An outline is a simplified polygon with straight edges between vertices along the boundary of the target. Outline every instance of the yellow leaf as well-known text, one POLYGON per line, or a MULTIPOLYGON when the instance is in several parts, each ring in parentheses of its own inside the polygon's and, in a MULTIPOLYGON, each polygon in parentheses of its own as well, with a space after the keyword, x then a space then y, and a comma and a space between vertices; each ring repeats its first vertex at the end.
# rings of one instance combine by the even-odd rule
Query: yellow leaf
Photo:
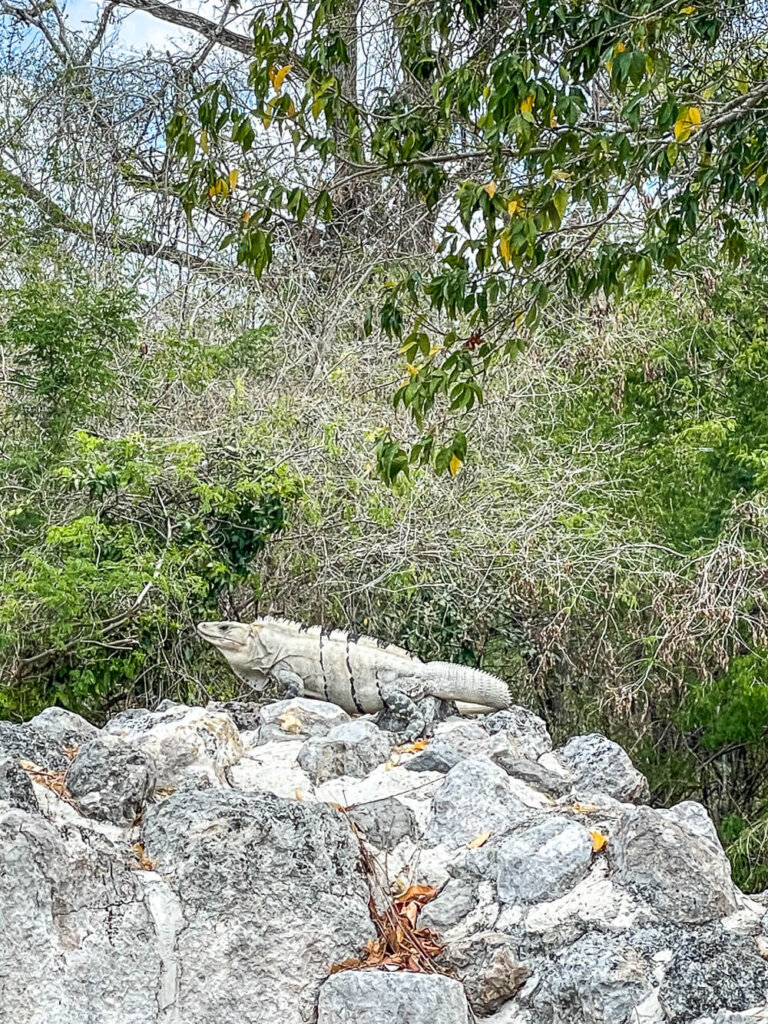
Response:
POLYGON ((507 209, 510 216, 514 216, 517 214, 522 214, 523 204, 522 200, 518 199, 514 199, 509 202, 507 209))
POLYGON ((201 133, 200 141, 200 145, 203 152, 207 154, 209 151, 209 140, 208 131, 204 128, 201 133))
POLYGON ((622 42, 618 42, 614 47, 614 54, 618 54, 622 53, 626 51, 626 45, 622 42))
POLYGON ((489 831, 481 833, 472 840, 468 845, 468 849, 475 849, 484 845, 492 835, 492 832, 489 831))
POLYGON ((462 460, 460 459, 454 454, 451 459, 449 464, 449 468, 451 475, 455 477, 459 471, 462 465, 462 460))
POLYGON ((428 739, 422 738, 411 743, 393 748, 393 752, 400 754, 405 753, 417 753, 422 751, 428 746, 428 739))
POLYGON ((600 852, 606 845, 608 841, 608 837, 605 835, 597 831, 591 831, 590 834, 592 836, 593 846, 593 852, 600 852))
POLYGON ((301 789, 296 787, 295 792, 295 799, 300 802, 302 802, 304 798, 303 799, 303 794, 301 789))
POLYGON ((533 104, 535 95, 531 94, 522 101, 520 105, 520 110, 523 115, 532 113, 533 104))
POLYGON ((242 221, 245 225, 246 224, 250 221, 252 215, 250 211, 244 211, 242 215, 242 221))
POLYGON ((408 364, 406 369, 409 377, 416 375, 419 371, 419 367, 418 367, 413 364, 408 364))
POLYGON ((700 125, 701 121, 701 114, 699 109, 695 107, 684 107, 681 110, 674 126, 674 133, 677 141, 684 141, 688 139, 694 129, 700 125))
POLYGON ((497 190, 497 186, 495 182, 491 181, 484 186, 484 189, 491 199, 493 198, 497 190))
POLYGON ((681 9, 680 13, 688 15, 694 14, 696 10, 696 6, 690 5, 681 9))
POLYGON ((233 169, 229 174, 228 181, 230 190, 234 190, 237 185, 239 177, 239 169, 233 169))
POLYGON ((441 343, 436 345, 432 345, 429 350, 428 355, 429 358, 433 357, 437 352, 442 350, 444 346, 441 343))
POLYGON ((758 186, 762 186, 768 177, 768 173, 763 173, 757 178, 757 182, 758 186))
POLYGON ((500 252, 505 264, 509 264, 511 256, 511 250, 509 238, 504 234, 502 234, 499 244, 500 252))
POLYGON ((593 805, 584 804, 578 803, 572 804, 572 809, 577 813, 582 814, 586 814, 594 812, 598 810, 597 806, 593 805))
POLYGON ((314 100, 312 107, 312 113, 314 118, 317 119, 323 108, 321 96, 314 100))
POLYGON ((270 79, 276 92, 279 93, 285 78, 292 69, 292 65, 286 65, 278 70, 273 68, 270 72, 270 79))
POLYGON ((296 111, 293 101, 291 100, 289 104, 287 112, 287 116, 292 118, 295 117, 296 111))
POLYGON ((554 108, 551 108, 549 114, 549 126, 552 128, 557 127, 558 123, 555 113, 554 108))

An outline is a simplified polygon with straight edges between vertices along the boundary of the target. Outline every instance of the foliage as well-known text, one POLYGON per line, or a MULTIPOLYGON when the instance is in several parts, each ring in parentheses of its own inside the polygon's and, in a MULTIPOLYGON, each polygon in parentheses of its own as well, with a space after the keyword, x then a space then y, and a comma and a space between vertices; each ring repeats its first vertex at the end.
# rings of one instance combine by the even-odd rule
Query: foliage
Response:
POLYGON ((762 21, 739 0, 715 0, 689 5, 650 0, 609 3, 417 3, 375 19, 375 29, 351 13, 348 0, 314 0, 309 6, 310 22, 299 24, 287 2, 255 15, 248 101, 222 78, 207 86, 195 117, 180 109, 168 125, 168 140, 183 170, 183 196, 187 207, 225 207, 234 201, 239 222, 225 241, 237 247, 237 259, 261 274, 274 258, 281 221, 343 222, 349 186, 363 190, 358 201, 377 203, 375 187, 391 191, 394 182, 426 211, 440 211, 436 258, 430 263, 389 265, 379 303, 381 326, 400 342, 410 372, 394 395, 414 416, 422 437, 406 448, 388 434, 377 443, 378 469, 390 481, 416 463, 434 460, 437 471, 458 470, 467 446, 462 434, 440 441, 445 414, 470 411, 482 397, 483 382, 498 356, 518 353, 551 297, 619 296, 649 280, 656 269, 680 269, 684 242, 707 232, 727 259, 739 260, 746 252, 746 220, 768 207, 768 168, 765 164, 767 101, 762 21), (312 156, 310 181, 241 174, 237 159, 277 132, 292 140, 296 155, 312 156), (359 95, 355 77, 368 73, 363 38, 374 55, 384 46, 397 53, 377 87, 359 95))
MULTIPOLYGON (((120 289, 88 287, 76 271, 59 262, 55 279, 42 272, 39 264, 22 268, 21 284, 3 290, 2 347, 14 374, 4 417, 4 500, 0 525, 0 624, 0 654, 9 683, 1 690, 0 702, 7 713, 28 713, 52 701, 96 716, 112 702, 151 693, 178 693, 195 680, 186 671, 199 654, 190 629, 197 619, 216 616, 221 596, 239 585, 259 590, 251 562, 270 537, 286 527, 286 507, 297 497, 299 481, 286 466, 270 470, 254 451, 243 451, 237 438, 218 432, 201 444, 196 440, 154 439, 138 431, 104 434, 105 427, 127 414, 117 386, 120 360, 140 361, 137 323, 128 317, 126 296, 120 289)), ((147 401, 140 382, 132 401, 147 401)), ((219 369, 227 364, 227 352, 216 353, 219 369)))

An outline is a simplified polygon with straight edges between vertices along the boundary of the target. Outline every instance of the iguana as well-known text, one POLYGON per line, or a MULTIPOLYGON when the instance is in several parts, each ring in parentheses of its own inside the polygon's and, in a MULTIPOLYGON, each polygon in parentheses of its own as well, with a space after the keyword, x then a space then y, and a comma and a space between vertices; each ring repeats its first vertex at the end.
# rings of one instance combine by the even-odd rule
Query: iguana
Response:
POLYGON ((402 648, 382 643, 369 637, 354 638, 343 631, 326 631, 319 627, 307 627, 285 619, 266 617, 249 624, 234 622, 200 622, 197 631, 224 655, 235 674, 254 689, 260 691, 271 681, 276 681, 286 696, 306 696, 332 702, 353 715, 386 711, 405 723, 403 738, 408 741, 420 735, 426 727, 425 715, 417 703, 427 697, 479 705, 486 709, 501 709, 510 705, 510 692, 502 680, 478 669, 447 662, 423 662, 402 648))

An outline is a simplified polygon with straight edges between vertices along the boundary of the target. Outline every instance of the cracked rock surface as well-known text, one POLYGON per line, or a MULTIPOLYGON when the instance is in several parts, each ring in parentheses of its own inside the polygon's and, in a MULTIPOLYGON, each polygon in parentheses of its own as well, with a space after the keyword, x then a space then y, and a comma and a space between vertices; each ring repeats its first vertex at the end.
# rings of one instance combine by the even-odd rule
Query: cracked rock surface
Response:
POLYGON ((765 903, 736 891, 724 853, 705 809, 690 800, 667 810, 647 807, 647 784, 622 749, 603 736, 577 737, 554 752, 543 721, 521 707, 472 720, 440 720, 426 749, 399 748, 368 718, 348 721, 340 708, 298 699, 265 706, 241 702, 194 708, 165 701, 157 711, 127 710, 99 730, 66 710, 50 709, 22 726, 0 722, 0 1022, 12 1024, 469 1024, 470 1019, 504 1024, 768 1024, 768 916, 765 903), (436 888, 417 923, 439 935, 443 948, 432 974, 359 968, 332 973, 330 967, 360 956, 376 934, 369 907, 386 910, 391 894, 413 885, 436 888))

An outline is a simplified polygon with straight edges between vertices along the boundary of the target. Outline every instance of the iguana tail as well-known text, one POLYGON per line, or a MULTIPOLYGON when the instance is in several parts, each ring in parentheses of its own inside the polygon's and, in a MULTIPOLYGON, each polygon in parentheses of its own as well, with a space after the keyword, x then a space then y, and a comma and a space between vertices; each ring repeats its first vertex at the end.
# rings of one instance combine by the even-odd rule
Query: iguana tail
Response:
POLYGON ((479 669, 453 663, 439 662, 428 662, 422 666, 419 674, 428 684, 429 694, 442 699, 481 705, 488 708, 501 709, 508 707, 511 703, 511 696, 507 684, 499 678, 479 669))

